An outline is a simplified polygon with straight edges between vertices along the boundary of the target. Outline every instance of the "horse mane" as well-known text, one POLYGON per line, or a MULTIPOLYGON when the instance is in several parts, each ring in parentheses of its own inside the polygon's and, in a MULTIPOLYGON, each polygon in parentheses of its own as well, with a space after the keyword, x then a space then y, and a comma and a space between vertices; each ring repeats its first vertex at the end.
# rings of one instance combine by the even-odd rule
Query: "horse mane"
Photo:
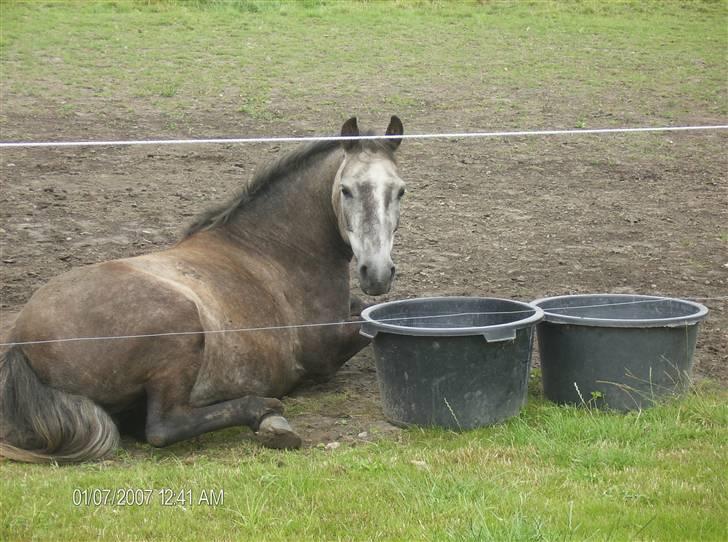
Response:
MULTIPOLYGON (((239 190, 232 198, 205 211, 196 217, 184 233, 183 240, 197 233, 216 228, 228 223, 234 216, 250 202, 274 183, 286 177, 290 172, 308 167, 315 160, 327 155, 341 145, 340 141, 332 140, 322 140, 302 145, 270 163, 255 174, 250 181, 239 190)), ((384 152, 390 159, 394 160, 393 152, 386 139, 360 140, 359 144, 366 150, 384 152)), ((370 131, 361 135, 374 135, 370 131)))

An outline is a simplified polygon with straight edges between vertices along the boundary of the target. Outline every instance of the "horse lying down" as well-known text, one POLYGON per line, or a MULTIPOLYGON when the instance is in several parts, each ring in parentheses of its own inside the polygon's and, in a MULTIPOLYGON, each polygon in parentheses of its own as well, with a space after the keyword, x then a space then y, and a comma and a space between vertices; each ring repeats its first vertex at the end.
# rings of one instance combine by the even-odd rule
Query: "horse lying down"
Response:
MULTIPOLYGON (((221 428, 242 425, 250 427, 264 445, 275 448, 298 448, 302 442, 283 416, 281 398, 305 378, 326 379, 366 344, 357 325, 345 324, 311 327, 284 327, 302 323, 351 322, 349 268, 352 257, 356 258, 360 287, 369 295, 385 294, 390 288, 396 270, 390 257, 404 187, 393 156, 402 138, 365 140, 321 141, 299 147, 262 170, 229 202, 200 216, 175 246, 159 252, 73 269, 36 291, 18 317, 9 339, 12 344, 0 360, 0 456, 27 462, 77 462, 102 458, 118 446, 120 429, 136 433, 154 446, 164 446, 221 428), (223 333, 219 330, 284 326, 280 329, 223 333), (96 337, 104 340, 56 340, 96 337)), ((404 132, 401 121, 393 115, 385 134, 396 137, 404 132)), ((355 117, 342 125, 341 136, 359 136, 355 117)))

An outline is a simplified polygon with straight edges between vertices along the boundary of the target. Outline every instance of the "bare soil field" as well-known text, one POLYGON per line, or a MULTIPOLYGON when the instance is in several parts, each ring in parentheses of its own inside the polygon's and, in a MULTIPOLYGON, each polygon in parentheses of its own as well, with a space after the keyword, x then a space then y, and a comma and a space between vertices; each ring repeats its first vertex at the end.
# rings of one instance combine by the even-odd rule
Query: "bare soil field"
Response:
MULTIPOLYGON (((719 297, 728 294, 728 256, 725 227, 728 222, 728 187, 724 132, 447 140, 405 140, 399 152, 401 174, 409 185, 393 255, 399 272, 391 293, 377 301, 425 295, 482 295, 528 300, 551 294, 608 292, 654 294, 693 298, 719 297)), ((2 230, 2 326, 5 331, 34 290, 53 276, 77 266, 154 251, 174 244, 186 224, 199 212, 245 183, 257 167, 292 148, 290 144, 258 145, 154 146, 3 150, 0 159, 2 230)), ((385 423, 381 413, 371 350, 367 348, 345 365, 330 383, 305 386, 287 400, 291 420, 310 446, 331 441, 366 439, 395 429, 385 423)), ((2 139, 15 141, 33 133, 33 139, 111 139, 163 133, 165 118, 141 110, 133 117, 83 118, 35 108, 30 115, 10 95, 2 139)), ((204 112, 185 121, 186 134, 325 134, 335 132, 344 119, 331 116, 302 122, 262 121, 222 110, 204 112)), ((728 300, 706 300, 711 316, 702 326, 695 358, 695 375, 728 384, 728 300)), ((419 112, 416 119, 402 118, 408 133, 438 131, 438 115, 419 112)), ((360 125, 382 129, 392 111, 360 116, 360 125)), ((459 118, 450 113, 452 126, 473 126, 470 111, 459 118)), ((715 119, 695 118, 695 123, 715 123, 715 119)))

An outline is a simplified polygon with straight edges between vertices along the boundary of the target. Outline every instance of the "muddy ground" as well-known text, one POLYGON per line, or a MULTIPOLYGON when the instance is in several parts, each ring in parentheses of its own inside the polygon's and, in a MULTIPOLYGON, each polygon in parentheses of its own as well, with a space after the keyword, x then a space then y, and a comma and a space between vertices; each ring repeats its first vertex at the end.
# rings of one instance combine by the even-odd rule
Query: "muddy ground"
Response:
MULTIPOLYGON (((404 141, 399 154, 401 173, 409 185, 394 253, 399 275, 387 300, 414 296, 472 294, 529 300, 551 294, 609 292, 655 294, 702 298, 728 295, 728 183, 724 132, 497 139, 404 141)), ((172 245, 195 214, 245 183, 256 167, 292 147, 284 144, 34 149, 0 150, 2 265, 1 316, 4 329, 35 290, 53 276, 77 266, 154 251, 172 245)), ((372 352, 368 348, 344 366, 332 382, 304 387, 287 400, 293 423, 310 444, 370 438, 392 430, 380 412, 372 352)), ((117 139, 164 134, 165 118, 140 110, 132 118, 76 116, 36 108, 28 114, 19 102, 6 109, 2 140, 32 139, 117 139)), ((261 121, 220 111, 207 111, 185 121, 183 132, 196 136, 255 134, 321 134, 335 132, 345 118, 311 118, 309 122, 261 121)), ((708 300, 710 319, 702 325, 696 355, 695 375, 728 384, 728 301, 708 300)), ((403 118, 408 133, 441 129, 440 120, 423 112, 415 118, 403 118)), ((383 129, 391 112, 364 115, 361 124, 383 129)), ((451 126, 478 124, 469 112, 469 119, 449 118, 451 126)), ((692 119, 697 123, 709 123, 717 119, 692 119)))

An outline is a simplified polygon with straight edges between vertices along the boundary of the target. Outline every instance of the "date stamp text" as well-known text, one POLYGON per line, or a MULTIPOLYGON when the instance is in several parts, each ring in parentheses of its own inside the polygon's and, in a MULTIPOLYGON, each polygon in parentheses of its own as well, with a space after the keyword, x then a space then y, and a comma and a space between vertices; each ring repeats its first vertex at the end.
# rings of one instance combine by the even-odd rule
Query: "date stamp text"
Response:
POLYGON ((224 489, 207 489, 137 488, 77 488, 72 491, 72 502, 74 506, 92 506, 96 507, 107 506, 123 507, 128 506, 147 506, 155 504, 167 507, 218 506, 224 505, 224 489))

